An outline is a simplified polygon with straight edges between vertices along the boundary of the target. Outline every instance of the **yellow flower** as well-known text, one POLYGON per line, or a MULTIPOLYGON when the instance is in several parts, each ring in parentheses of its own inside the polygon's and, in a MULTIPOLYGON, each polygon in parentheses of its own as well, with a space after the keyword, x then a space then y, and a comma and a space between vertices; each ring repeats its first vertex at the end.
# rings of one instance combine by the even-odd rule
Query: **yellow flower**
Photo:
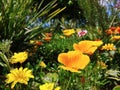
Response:
POLYGON ((34 78, 34 76, 32 75, 32 71, 27 68, 25 68, 23 69, 21 66, 19 69, 17 68, 10 70, 10 73, 6 75, 6 78, 8 78, 5 81, 7 84, 12 83, 11 88, 14 88, 15 85, 16 83, 21 83, 21 84, 24 84, 27 85, 30 78, 34 78), (12 82, 13 82, 13 83, 12 82))
POLYGON ((41 60, 40 65, 42 68, 46 68, 46 64, 42 61, 41 60))
POLYGON ((114 36, 110 39, 113 40, 120 40, 120 36, 114 36))
POLYGON ((107 67, 107 66, 104 62, 100 61, 97 62, 97 63, 101 68, 102 69, 106 69, 107 67))
POLYGON ((35 42, 35 40, 30 40, 30 44, 34 44, 35 42))
POLYGON ((81 51, 83 53, 89 54, 89 55, 93 54, 98 47, 104 43, 101 41, 95 41, 83 40, 85 41, 81 41, 77 44, 73 44, 74 49, 77 50, 81 51))
POLYGON ((102 46, 101 50, 116 50, 116 49, 113 43, 110 44, 109 42, 108 44, 106 44, 103 46, 102 46))
POLYGON ((80 72, 77 70, 82 69, 84 69, 86 66, 90 61, 90 60, 89 56, 82 54, 82 52, 78 51, 70 51, 67 53, 60 53, 58 56, 58 62, 62 63, 64 66, 58 66, 61 68, 65 70, 68 70, 72 72, 80 72))
POLYGON ((53 90, 54 86, 54 83, 46 83, 44 84, 39 86, 39 89, 42 90, 53 90))
POLYGON ((41 90, 60 90, 62 88, 58 87, 57 87, 54 89, 54 83, 46 83, 44 84, 39 86, 39 89, 41 90))
POLYGON ((65 29, 67 30, 63 30, 63 34, 66 36, 70 36, 75 33, 75 30, 73 29, 65 29))
POLYGON ((65 37, 61 35, 60 34, 60 38, 66 39, 65 38, 65 37))
POLYGON ((28 52, 20 52, 18 53, 14 53, 14 54, 10 59, 10 61, 12 64, 20 62, 21 63, 23 63, 28 57, 28 52))
POLYGON ((57 87, 53 90, 60 90, 62 88, 59 87, 57 87))

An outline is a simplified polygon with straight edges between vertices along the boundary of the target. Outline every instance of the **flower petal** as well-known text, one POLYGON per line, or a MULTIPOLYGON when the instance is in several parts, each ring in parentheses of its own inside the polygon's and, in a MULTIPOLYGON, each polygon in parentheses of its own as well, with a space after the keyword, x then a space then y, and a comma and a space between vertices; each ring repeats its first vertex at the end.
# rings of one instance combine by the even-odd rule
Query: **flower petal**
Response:
POLYGON ((67 70, 73 72, 79 72, 79 73, 81 72, 75 69, 70 67, 60 66, 58 67, 61 68, 65 70, 67 70))
POLYGON ((62 53, 58 55, 58 61, 64 65, 65 66, 62 66, 63 69, 73 71, 71 72, 75 72, 79 70, 80 69, 84 69, 86 66, 90 61, 90 60, 89 56, 83 54, 82 52, 78 51, 70 51, 67 53, 62 53))

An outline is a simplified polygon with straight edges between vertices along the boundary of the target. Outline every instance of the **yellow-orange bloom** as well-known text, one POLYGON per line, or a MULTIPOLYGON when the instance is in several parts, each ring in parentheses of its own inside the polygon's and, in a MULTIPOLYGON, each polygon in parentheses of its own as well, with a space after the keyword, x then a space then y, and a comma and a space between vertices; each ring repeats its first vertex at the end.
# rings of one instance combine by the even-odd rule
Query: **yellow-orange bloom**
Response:
POLYGON ((20 62, 21 63, 23 63, 28 57, 28 52, 20 52, 18 53, 14 53, 14 54, 10 59, 10 61, 12 64, 20 62))
POLYGON ((48 37, 52 37, 52 33, 51 32, 49 33, 45 33, 45 36, 48 37))
POLYGON ((107 65, 103 62, 102 61, 98 61, 97 63, 99 67, 100 65, 101 69, 106 69, 108 65, 107 65))
POLYGON ((58 86, 59 87, 57 87, 53 90, 60 90, 62 88, 58 86))
POLYGON ((55 84, 56 83, 46 83, 44 84, 39 86, 39 89, 42 90, 60 90, 61 88, 59 86, 54 88, 55 84))
POLYGON ((35 42, 35 40, 30 40, 30 44, 34 44, 35 42))
POLYGON ((42 61, 41 60, 40 65, 42 68, 46 68, 46 64, 42 61))
POLYGON ((11 88, 14 88, 14 87, 16 83, 21 83, 21 84, 24 84, 27 85, 30 78, 34 78, 34 76, 32 75, 32 70, 30 70, 28 68, 25 68, 24 69, 21 67, 19 69, 17 68, 10 70, 10 73, 8 74, 7 75, 6 78, 8 78, 5 80, 6 83, 9 84, 9 83, 12 83, 11 88), (13 83, 12 82, 13 82, 13 83))
POLYGON ((120 34, 120 27, 119 26, 117 27, 112 27, 107 30, 106 29, 106 33, 109 35, 114 34, 120 34))
POLYGON ((68 70, 72 72, 79 72, 79 69, 84 69, 86 66, 90 61, 90 60, 89 56, 83 54, 82 52, 78 51, 70 51, 67 53, 60 53, 58 56, 58 62, 62 63, 64 65, 62 66, 58 66, 61 68, 65 70, 68 70))
POLYGON ((98 47, 104 43, 101 41, 95 41, 83 40, 85 41, 81 41, 77 44, 73 44, 74 49, 77 50, 81 51, 83 53, 89 54, 89 55, 93 54, 98 47))
POLYGON ((112 36, 111 40, 120 40, 120 36, 112 36))
POLYGON ((116 49, 113 43, 112 44, 108 43, 109 44, 104 44, 106 45, 102 46, 101 50, 116 50, 116 49))
POLYGON ((67 30, 63 30, 63 34, 66 36, 70 36, 75 33, 75 30, 73 29, 65 29, 67 30))
POLYGON ((35 45, 38 45, 39 46, 43 44, 41 41, 35 41, 35 45))
POLYGON ((49 42, 52 38, 50 37, 45 36, 43 39, 44 39, 44 40, 49 42))
POLYGON ((120 34, 120 27, 118 27, 120 26, 116 27, 116 33, 119 34, 120 34))

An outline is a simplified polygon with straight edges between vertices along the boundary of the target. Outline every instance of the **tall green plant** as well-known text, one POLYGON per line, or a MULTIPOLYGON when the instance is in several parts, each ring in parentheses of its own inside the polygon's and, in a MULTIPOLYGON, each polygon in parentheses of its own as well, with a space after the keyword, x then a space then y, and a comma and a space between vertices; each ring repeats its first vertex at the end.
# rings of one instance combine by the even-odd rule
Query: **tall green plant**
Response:
POLYGON ((9 40, 2 40, 0 43, 0 66, 4 67, 8 67, 7 68, 9 71, 10 69, 9 59, 11 55, 10 49, 11 45, 12 42, 9 40))
POLYGON ((100 0, 100 2, 99 1, 97 0, 86 0, 83 2, 82 0, 78 0, 78 3, 80 7, 83 11, 83 13, 86 19, 87 23, 87 25, 89 25, 90 27, 90 25, 95 27, 98 26, 102 28, 103 29, 104 29, 108 28, 111 23, 115 13, 115 9, 112 5, 112 3, 115 3, 116 1, 117 0, 112 0, 104 1, 100 0), (109 5, 107 5, 107 7, 103 5, 102 5, 99 3, 102 2, 104 2, 101 4, 108 4, 109 1, 109 5), (107 9, 109 6, 109 10, 107 13, 107 9), (111 15, 108 14, 110 11, 111 15))
POLYGON ((43 30, 42 25, 48 21, 63 10, 66 8, 59 9, 61 8, 57 8, 57 0, 53 0, 44 6, 42 5, 44 1, 45 0, 41 0, 40 4, 38 5, 33 1, 35 0, 0 0, 0 31, 0 40, 4 39, 8 39, 12 40, 14 45, 17 43, 18 44, 28 40, 35 37, 40 34, 43 30), (29 28, 27 27, 29 26, 34 22, 35 22, 37 18, 43 19, 42 20, 42 22, 36 26, 29 28), (29 17, 28 21, 27 18, 27 17, 29 17), (51 11, 52 9, 52 13, 51 11))

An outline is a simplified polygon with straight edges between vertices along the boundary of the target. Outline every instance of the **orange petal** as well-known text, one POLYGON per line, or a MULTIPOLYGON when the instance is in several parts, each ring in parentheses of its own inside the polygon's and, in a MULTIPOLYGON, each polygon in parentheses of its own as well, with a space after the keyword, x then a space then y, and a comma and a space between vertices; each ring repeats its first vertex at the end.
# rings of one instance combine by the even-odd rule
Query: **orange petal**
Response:
POLYGON ((72 68, 63 66, 59 66, 59 68, 61 68, 65 70, 67 70, 73 72, 79 72, 79 73, 81 72, 77 70, 72 68))
POLYGON ((76 50, 78 50, 82 52, 83 53, 89 54, 93 54, 97 48, 99 46, 103 44, 103 42, 101 41, 93 41, 85 40, 83 41, 82 41, 77 44, 73 44, 73 48, 76 50))
POLYGON ((96 51, 97 47, 91 47, 88 51, 84 52, 86 53, 90 55, 91 55, 96 51))
POLYGON ((77 70, 80 69, 84 69, 86 65, 90 62, 90 58, 86 55, 82 54, 82 52, 78 51, 70 51, 67 53, 63 53, 59 54, 58 59, 58 61, 64 65, 66 66, 64 67, 69 67, 77 70))
POLYGON ((83 54, 82 56, 81 54, 81 56, 76 64, 76 68, 83 69, 87 66, 90 61, 90 60, 89 56, 83 54))
POLYGON ((68 56, 67 53, 60 53, 58 56, 58 62, 59 62, 67 66, 68 66, 69 62, 68 56))
POLYGON ((79 58, 79 57, 82 53, 79 51, 70 51, 67 53, 60 53, 58 56, 58 61, 66 66, 67 66, 71 67, 75 61, 76 63, 77 61, 79 58))
POLYGON ((76 50, 78 50, 82 52, 83 53, 84 53, 90 49, 91 47, 91 45, 89 44, 82 43, 80 44, 73 44, 73 48, 76 50))

